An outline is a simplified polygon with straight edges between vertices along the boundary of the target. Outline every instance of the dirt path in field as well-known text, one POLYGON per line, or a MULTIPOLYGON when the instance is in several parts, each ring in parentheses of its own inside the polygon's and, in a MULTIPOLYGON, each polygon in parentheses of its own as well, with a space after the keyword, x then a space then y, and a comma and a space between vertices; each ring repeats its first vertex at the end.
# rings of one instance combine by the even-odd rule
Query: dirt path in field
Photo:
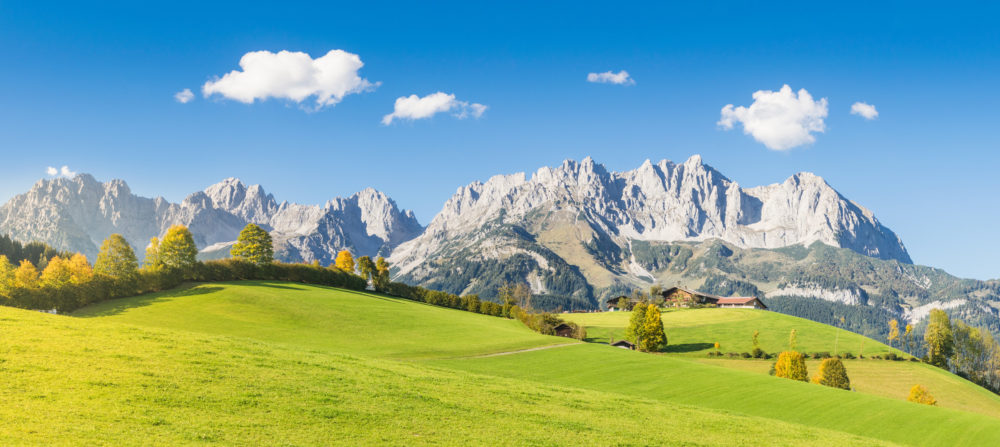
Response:
POLYGON ((581 344, 582 343, 565 343, 563 344, 551 345, 512 351, 508 351, 488 354, 473 356, 466 358, 481 358, 492 357, 515 354, 534 351, 550 349, 581 344))

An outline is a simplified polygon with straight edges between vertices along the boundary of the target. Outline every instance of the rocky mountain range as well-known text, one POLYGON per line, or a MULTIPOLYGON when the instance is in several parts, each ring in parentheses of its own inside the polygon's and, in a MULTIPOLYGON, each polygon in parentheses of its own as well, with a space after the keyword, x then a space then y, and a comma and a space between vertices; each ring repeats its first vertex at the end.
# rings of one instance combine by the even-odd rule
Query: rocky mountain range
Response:
POLYGON ((237 179, 230 178, 190 195, 180 203, 171 203, 162 198, 147 198, 134 195, 123 180, 113 180, 102 184, 86 173, 72 178, 59 178, 39 181, 26 193, 16 196, 0 208, 0 233, 11 234, 15 239, 43 241, 58 249, 80 252, 94 259, 103 240, 112 233, 121 233, 141 256, 150 239, 163 235, 172 224, 183 224, 190 229, 199 248, 206 257, 224 257, 246 223, 258 224, 272 233, 277 257, 283 260, 330 263, 338 250, 347 248, 359 254, 387 256, 399 243, 411 239, 423 231, 411 211, 401 211, 389 197, 373 189, 366 189, 346 198, 335 198, 322 205, 303 205, 285 202, 279 203, 259 185, 247 186, 237 179))
POLYGON ((87 175, 41 181, 0 208, 0 231, 21 240, 40 240, 62 250, 80 251, 93 259, 102 240, 112 233, 122 233, 140 255, 151 237, 162 235, 171 224, 187 224, 205 258, 225 256, 243 225, 253 222, 272 232, 279 260, 331 263, 337 251, 347 248, 357 255, 388 255, 396 280, 454 293, 495 297, 498 286, 506 282, 527 282, 533 291, 535 307, 550 309, 596 309, 609 297, 658 284, 679 284, 721 294, 763 295, 776 310, 830 323, 839 316, 852 315, 855 330, 878 336, 890 317, 919 323, 931 307, 941 307, 1000 333, 1000 284, 960 279, 937 269, 913 265, 902 241, 867 209, 844 197, 814 173, 799 173, 778 184, 743 188, 694 156, 681 163, 647 161, 632 171, 612 172, 590 158, 539 169, 533 174, 500 175, 459 188, 425 229, 383 193, 370 189, 317 206, 278 202, 260 187, 229 178, 189 196, 180 203, 134 195, 121 179, 102 183, 87 175))

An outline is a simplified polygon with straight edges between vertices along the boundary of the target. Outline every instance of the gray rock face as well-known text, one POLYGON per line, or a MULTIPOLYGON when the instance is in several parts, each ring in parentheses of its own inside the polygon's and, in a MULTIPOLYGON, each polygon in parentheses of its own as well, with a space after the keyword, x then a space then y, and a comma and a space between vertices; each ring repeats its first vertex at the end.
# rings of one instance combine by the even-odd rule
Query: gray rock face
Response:
POLYGON ((745 189, 706 164, 696 155, 679 165, 665 160, 655 164, 647 161, 635 170, 624 172, 610 172, 588 157, 580 162, 568 160, 556 168, 542 167, 529 179, 525 174, 501 175, 460 188, 420 236, 399 246, 391 258, 403 276, 417 279, 434 275, 426 267, 431 262, 459 248, 479 244, 478 231, 489 223, 502 222, 529 228, 528 222, 547 221, 559 214, 575 215, 576 224, 582 223, 589 227, 588 234, 573 242, 608 247, 627 253, 630 241, 697 241, 718 238, 744 248, 778 248, 796 244, 809 245, 817 241, 831 246, 847 248, 868 256, 910 263, 910 258, 901 240, 890 230, 879 223, 873 213, 844 198, 821 178, 809 173, 796 174, 782 183, 745 189))
POLYGON ((255 223, 270 231, 275 241, 277 258, 285 260, 331 262, 337 251, 348 248, 358 255, 387 255, 396 245, 419 234, 422 228, 411 211, 400 211, 389 197, 370 188, 346 198, 336 198, 321 206, 278 203, 258 185, 247 186, 234 177, 192 194, 176 205, 161 198, 151 199, 133 195, 124 181, 118 180, 102 183, 85 173, 72 179, 63 178, 38 181, 31 190, 12 199, 0 208, 0 233, 10 233, 15 239, 43 241, 59 249, 81 252, 94 259, 102 241, 111 233, 122 233, 141 257, 150 238, 162 235, 172 224, 188 225, 199 248, 217 251, 236 240, 239 232, 247 223, 255 223))

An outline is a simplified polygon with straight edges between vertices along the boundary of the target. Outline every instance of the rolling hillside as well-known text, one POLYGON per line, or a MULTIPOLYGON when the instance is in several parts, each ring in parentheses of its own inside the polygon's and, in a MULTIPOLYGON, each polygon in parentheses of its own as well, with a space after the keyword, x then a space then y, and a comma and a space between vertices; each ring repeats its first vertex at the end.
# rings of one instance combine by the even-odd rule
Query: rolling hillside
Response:
POLYGON ((241 282, 204 285, 105 303, 81 310, 73 318, 0 307, 0 372, 3 376, 0 444, 188 444, 195 443, 312 445, 406 444, 623 445, 676 444, 703 445, 994 445, 1000 441, 1000 419, 973 412, 923 406, 871 395, 841 391, 708 364, 689 356, 651 355, 534 334, 516 322, 370 294, 288 283, 241 282))
MULTIPOLYGON (((738 359, 709 357, 708 353, 714 351, 714 343, 719 341, 721 353, 741 353, 752 351, 752 333, 758 330, 761 348, 770 354, 788 349, 790 330, 797 330, 797 350, 808 353, 823 352, 860 355, 862 346, 865 357, 886 355, 890 350, 888 346, 858 334, 808 320, 777 313, 747 309, 680 309, 664 311, 662 318, 669 342, 667 355, 693 358, 700 363, 767 375, 774 360, 738 359)), ((1000 397, 960 377, 932 366, 917 362, 877 360, 871 358, 863 360, 844 360, 853 388, 861 393, 902 400, 907 398, 910 387, 916 384, 927 386, 938 399, 938 406, 1000 417, 1000 397)), ((607 344, 611 338, 623 339, 630 312, 604 312, 600 313, 564 314, 565 319, 585 325, 588 330, 588 341, 607 344)), ((811 374, 817 371, 820 360, 808 360, 807 365, 811 374)))

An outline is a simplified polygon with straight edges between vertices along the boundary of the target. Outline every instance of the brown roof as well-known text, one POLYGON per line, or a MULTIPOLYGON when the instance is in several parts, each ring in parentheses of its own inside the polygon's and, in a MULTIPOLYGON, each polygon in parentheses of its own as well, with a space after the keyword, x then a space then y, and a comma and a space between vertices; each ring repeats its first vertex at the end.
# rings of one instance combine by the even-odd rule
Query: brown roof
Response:
POLYGON ((720 298, 717 304, 743 304, 751 302, 757 299, 756 297, 727 297, 725 298, 720 298))
POLYGON ((707 297, 714 299, 722 299, 723 297, 716 295, 685 288, 686 287, 675 286, 677 287, 671 287, 662 291, 662 295, 666 296, 667 295, 674 290, 681 290, 686 292, 692 295, 707 297))

